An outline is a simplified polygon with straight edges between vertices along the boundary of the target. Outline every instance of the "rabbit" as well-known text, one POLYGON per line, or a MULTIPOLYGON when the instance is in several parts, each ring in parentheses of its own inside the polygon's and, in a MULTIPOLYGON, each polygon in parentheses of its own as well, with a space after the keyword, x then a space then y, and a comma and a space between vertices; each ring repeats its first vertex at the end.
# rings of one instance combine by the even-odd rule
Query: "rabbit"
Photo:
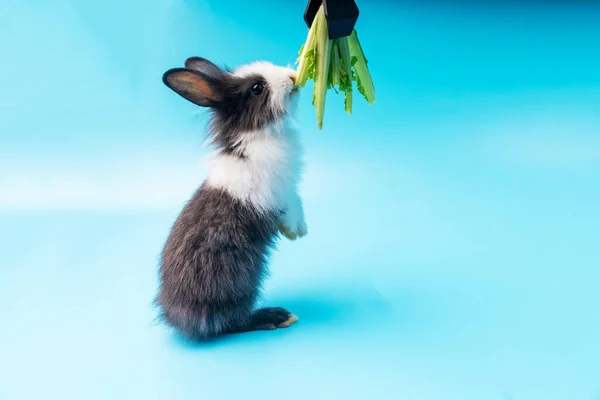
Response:
POLYGON ((162 75, 164 84, 182 97, 199 106, 208 108, 210 115, 208 134, 209 143, 215 147, 207 177, 184 207, 171 229, 160 257, 160 287, 156 300, 162 320, 189 339, 204 340, 223 334, 284 328, 294 324, 299 318, 280 306, 255 309, 270 255, 280 234, 292 240, 306 236, 307 230, 302 203, 298 190, 303 165, 302 148, 292 119, 297 106, 298 90, 295 86, 295 70, 262 61, 254 62, 234 70, 224 69, 203 58, 191 57, 185 61, 185 67, 170 69, 162 75))

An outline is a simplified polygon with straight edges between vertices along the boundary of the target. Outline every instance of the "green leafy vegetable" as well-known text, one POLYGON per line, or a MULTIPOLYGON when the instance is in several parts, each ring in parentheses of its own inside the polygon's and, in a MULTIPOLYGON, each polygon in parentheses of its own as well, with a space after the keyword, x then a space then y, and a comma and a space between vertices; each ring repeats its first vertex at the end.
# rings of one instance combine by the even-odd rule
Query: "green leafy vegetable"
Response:
POLYGON ((352 112, 352 81, 353 73, 352 68, 349 48, 347 38, 340 38, 342 39, 337 39, 340 52, 341 65, 340 76, 341 74, 340 90, 345 92, 345 97, 344 102, 345 104, 345 111, 350 115, 352 112))
POLYGON ((375 91, 371 76, 367 66, 368 63, 361 48, 356 31, 354 30, 348 39, 348 42, 352 59, 352 65, 356 73, 357 88, 359 91, 365 98, 369 104, 372 104, 376 101, 375 96, 375 91))
POLYGON ((329 62, 331 47, 331 42, 328 37, 326 17, 322 11, 321 13, 317 14, 318 21, 317 32, 317 54, 314 75, 315 87, 314 91, 316 112, 317 113, 318 129, 322 129, 326 95, 328 87, 329 71, 329 62))
POLYGON ((297 61, 297 69, 296 86, 305 87, 308 80, 314 80, 313 104, 316 108, 318 130, 322 128, 327 89, 333 89, 336 93, 343 92, 345 110, 348 114, 352 114, 352 103, 353 81, 355 81, 358 90, 370 105, 376 101, 374 87, 368 67, 368 63, 361 46, 355 29, 350 36, 331 40, 328 34, 328 26, 322 5, 316 15, 308 34, 306 42, 300 49, 297 61))
POLYGON ((337 41, 333 41, 331 48, 330 65, 330 78, 331 86, 335 89, 336 84, 338 87, 340 83, 340 62, 339 49, 339 45, 337 41))

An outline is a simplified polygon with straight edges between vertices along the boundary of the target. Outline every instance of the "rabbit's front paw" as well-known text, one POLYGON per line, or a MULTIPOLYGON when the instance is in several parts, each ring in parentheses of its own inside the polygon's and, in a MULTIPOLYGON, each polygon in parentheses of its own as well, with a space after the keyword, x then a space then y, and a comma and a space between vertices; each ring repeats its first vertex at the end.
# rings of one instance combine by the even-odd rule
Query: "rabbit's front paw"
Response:
POLYGON ((306 235, 308 232, 308 227, 305 221, 301 221, 298 225, 297 227, 298 231, 297 230, 299 239, 300 238, 306 236, 306 235))
POLYGON ((305 222, 301 220, 301 222, 297 224, 294 228, 288 226, 284 222, 280 223, 279 230, 285 237, 291 240, 295 240, 299 238, 303 237, 308 233, 308 228, 305 222))

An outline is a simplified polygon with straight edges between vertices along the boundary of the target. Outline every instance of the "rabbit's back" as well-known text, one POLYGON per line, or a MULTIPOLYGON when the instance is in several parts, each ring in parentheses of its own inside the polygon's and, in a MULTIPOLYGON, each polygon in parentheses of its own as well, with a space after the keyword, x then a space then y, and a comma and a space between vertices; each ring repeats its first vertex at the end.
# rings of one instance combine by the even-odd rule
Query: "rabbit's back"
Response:
POLYGON ((259 291, 261 281, 266 271, 266 264, 277 234, 278 215, 275 211, 259 212, 250 205, 235 199, 224 190, 204 184, 186 205, 172 227, 161 256, 160 269, 161 287, 157 300, 164 320, 191 338, 207 337, 224 332, 229 328, 239 326, 252 310, 259 291))

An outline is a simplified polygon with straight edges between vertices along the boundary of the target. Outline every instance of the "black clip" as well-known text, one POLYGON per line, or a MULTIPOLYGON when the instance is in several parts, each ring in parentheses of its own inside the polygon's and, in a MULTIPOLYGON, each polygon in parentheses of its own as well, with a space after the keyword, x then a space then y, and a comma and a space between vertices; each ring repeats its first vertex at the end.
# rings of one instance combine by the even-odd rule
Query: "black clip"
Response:
POLYGON ((335 39, 348 36, 353 32, 359 14, 359 10, 354 0, 309 0, 304 16, 304 19, 309 28, 310 28, 320 6, 323 3, 325 15, 328 23, 329 39, 335 39))

